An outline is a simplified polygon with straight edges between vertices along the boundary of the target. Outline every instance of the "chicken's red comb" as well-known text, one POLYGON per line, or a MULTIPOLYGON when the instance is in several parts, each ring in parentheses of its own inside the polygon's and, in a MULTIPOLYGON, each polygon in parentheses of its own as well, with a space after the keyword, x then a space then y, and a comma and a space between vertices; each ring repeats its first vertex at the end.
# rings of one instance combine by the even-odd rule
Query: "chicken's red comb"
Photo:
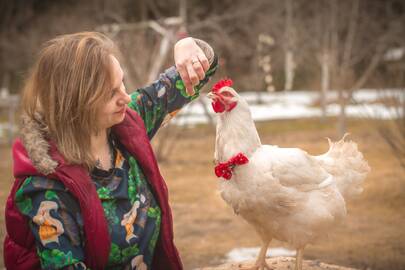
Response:
POLYGON ((231 79, 224 79, 219 81, 212 87, 212 91, 215 92, 216 92, 223 87, 228 86, 228 87, 232 86, 233 82, 231 79))

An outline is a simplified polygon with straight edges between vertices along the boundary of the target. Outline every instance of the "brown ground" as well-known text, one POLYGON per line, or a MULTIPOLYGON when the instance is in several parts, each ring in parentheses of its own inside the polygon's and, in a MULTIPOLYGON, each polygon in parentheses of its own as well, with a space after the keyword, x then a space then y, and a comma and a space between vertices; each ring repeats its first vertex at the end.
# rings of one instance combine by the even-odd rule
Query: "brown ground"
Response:
MULTIPOLYGON (((308 247, 305 251, 304 258, 362 269, 405 269, 405 231, 403 227, 405 223, 405 174, 385 143, 381 139, 375 129, 375 122, 363 120, 354 120, 349 123, 350 138, 356 141, 372 169, 365 183, 365 191, 358 199, 348 205, 348 217, 345 224, 337 228, 329 239, 308 247)), ((186 269, 191 269, 221 264, 227 252, 237 247, 259 247, 259 239, 247 223, 233 214, 232 210, 223 202, 217 191, 218 180, 213 173, 214 128, 207 126, 184 130, 168 161, 160 163, 162 173, 168 182, 171 203, 173 210, 176 242, 186 269)), ((263 144, 274 144, 284 147, 299 147, 315 155, 325 151, 329 148, 325 136, 336 140, 334 119, 327 124, 320 124, 318 120, 291 120, 258 123, 258 128, 263 144)), ((1 182, 0 199, 4 204, 11 182, 10 148, 2 146, 0 150, 0 176, 1 182)), ((0 234, 4 237, 4 211, 2 206, 0 218, 0 234)), ((274 241, 271 246, 287 246, 282 243, 274 241)))
MULTIPOLYGON (((273 270, 290 270, 295 269, 295 259, 290 257, 277 257, 275 258, 271 258, 266 260, 268 266, 273 270)), ((307 270, 356 270, 355 268, 351 268, 340 266, 328 264, 315 260, 303 260, 302 269, 307 270)), ((209 267, 199 268, 195 270, 235 270, 248 269, 254 266, 255 262, 254 260, 252 261, 248 261, 237 263, 228 263, 213 267, 209 267)))

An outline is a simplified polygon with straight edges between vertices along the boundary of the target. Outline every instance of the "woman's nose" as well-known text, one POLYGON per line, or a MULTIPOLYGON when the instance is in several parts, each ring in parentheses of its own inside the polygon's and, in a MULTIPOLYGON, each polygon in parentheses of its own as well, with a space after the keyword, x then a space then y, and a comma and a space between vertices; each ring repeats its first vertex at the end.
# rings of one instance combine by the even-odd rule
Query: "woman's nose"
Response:
POLYGON ((119 100, 118 103, 119 101, 119 105, 123 105, 128 104, 131 100, 130 94, 129 96, 125 91, 123 91, 122 96, 119 100))

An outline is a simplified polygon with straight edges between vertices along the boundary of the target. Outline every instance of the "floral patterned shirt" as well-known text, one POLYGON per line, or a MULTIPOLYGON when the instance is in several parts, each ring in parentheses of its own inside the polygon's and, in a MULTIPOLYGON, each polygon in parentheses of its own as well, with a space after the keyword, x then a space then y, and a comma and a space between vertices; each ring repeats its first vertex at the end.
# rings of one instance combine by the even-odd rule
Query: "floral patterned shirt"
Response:
MULTIPOLYGON (((107 222, 111 239, 111 247, 107 269, 129 269, 145 270, 150 269, 153 257, 154 250, 159 234, 161 213, 147 180, 137 162, 111 134, 110 139, 114 153, 115 167, 107 171, 96 168, 91 172, 91 176, 102 204, 107 222)), ((85 264, 83 222, 78 203, 61 182, 41 177, 27 177, 17 192, 15 198, 17 206, 20 212, 29 218, 30 226, 36 240, 37 250, 42 269, 88 269, 85 264)), ((203 80, 195 88, 196 94, 188 97, 183 83, 178 73, 174 67, 170 68, 160 75, 159 79, 147 87, 136 90, 131 96, 130 108, 138 112, 144 121, 147 132, 150 139, 154 136, 162 124, 171 118, 185 105, 199 96, 199 91, 215 72, 217 68, 217 61, 216 56, 214 61, 203 80)))

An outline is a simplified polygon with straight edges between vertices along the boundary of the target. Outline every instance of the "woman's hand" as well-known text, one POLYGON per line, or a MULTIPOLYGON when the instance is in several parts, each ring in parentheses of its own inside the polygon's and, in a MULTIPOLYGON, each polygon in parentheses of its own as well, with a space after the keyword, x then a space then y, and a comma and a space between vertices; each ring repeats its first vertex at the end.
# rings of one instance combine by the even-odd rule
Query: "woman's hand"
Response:
POLYGON ((193 38, 189 37, 180 40, 175 44, 174 49, 174 58, 176 67, 184 83, 187 92, 190 96, 194 95, 194 91, 193 87, 197 85, 200 80, 204 79, 205 73, 209 68, 209 62, 207 58, 202 50, 196 43, 193 38))

